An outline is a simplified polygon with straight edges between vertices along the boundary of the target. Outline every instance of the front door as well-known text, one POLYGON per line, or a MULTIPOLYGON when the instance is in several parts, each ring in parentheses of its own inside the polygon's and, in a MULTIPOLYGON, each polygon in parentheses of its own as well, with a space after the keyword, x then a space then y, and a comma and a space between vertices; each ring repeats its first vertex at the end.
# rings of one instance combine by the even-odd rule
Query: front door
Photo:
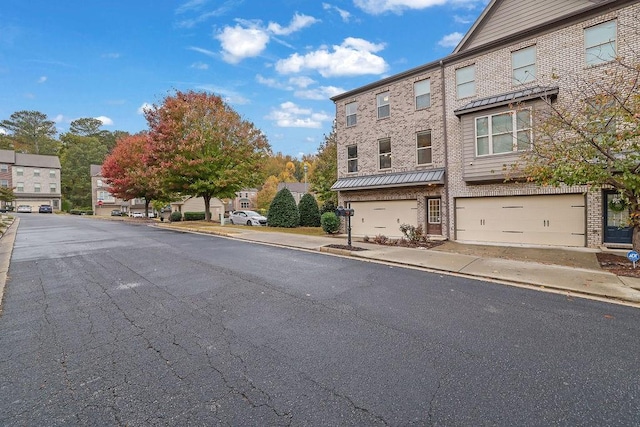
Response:
POLYGON ((628 244, 632 243, 632 233, 633 229, 628 225, 629 217, 628 209, 620 210, 615 202, 621 197, 616 193, 605 193, 604 198, 605 202, 604 207, 604 243, 619 243, 628 244))
POLYGON ((441 216, 441 198, 427 198, 427 235, 442 235, 441 216))

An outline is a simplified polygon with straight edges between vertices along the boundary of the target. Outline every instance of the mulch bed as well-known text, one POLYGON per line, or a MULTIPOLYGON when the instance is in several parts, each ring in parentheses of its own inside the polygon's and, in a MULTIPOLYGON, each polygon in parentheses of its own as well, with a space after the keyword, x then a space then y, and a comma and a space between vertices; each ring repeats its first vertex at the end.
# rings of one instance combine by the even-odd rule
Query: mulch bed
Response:
MULTIPOLYGON (((405 240, 388 240, 387 242, 383 243, 372 241, 366 243, 370 243, 387 246, 397 246, 414 248, 418 248, 429 249, 443 244, 443 241, 430 241, 412 242, 405 240)), ((331 248, 348 250, 353 251, 364 251, 368 249, 355 246, 342 245, 338 244, 332 244, 326 246, 331 248)))
POLYGON ((326 245, 326 247, 337 249, 347 250, 352 251, 364 251, 368 249, 354 246, 335 244, 329 244, 331 245, 326 245))
POLYGON ((608 253, 595 253, 602 269, 606 271, 610 272, 619 276, 627 276, 640 278, 640 263, 636 263, 636 268, 633 267, 633 263, 624 256, 608 253))

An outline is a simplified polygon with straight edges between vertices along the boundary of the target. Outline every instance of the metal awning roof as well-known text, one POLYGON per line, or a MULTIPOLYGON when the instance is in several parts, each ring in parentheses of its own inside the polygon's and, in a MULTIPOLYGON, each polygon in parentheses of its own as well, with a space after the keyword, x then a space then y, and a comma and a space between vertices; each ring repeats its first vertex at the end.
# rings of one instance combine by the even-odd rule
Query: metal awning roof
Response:
POLYGON ((473 101, 453 111, 455 115, 459 116, 473 112, 509 104, 515 102, 521 102, 532 99, 557 96, 559 89, 558 87, 548 87, 537 86, 499 95, 489 97, 473 101))
POLYGON ((433 169, 431 170, 407 172, 357 177, 350 177, 338 179, 330 189, 334 191, 342 191, 368 189, 387 188, 406 186, 431 185, 443 185, 445 169, 433 169))

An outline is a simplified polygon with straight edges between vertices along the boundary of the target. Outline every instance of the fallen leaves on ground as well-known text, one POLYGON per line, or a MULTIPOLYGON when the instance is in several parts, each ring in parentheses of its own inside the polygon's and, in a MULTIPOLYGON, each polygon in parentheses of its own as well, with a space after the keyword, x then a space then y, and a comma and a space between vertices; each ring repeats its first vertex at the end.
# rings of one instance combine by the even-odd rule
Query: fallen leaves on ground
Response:
POLYGON ((636 263, 636 268, 634 268, 633 263, 624 256, 610 253, 598 252, 596 255, 602 269, 606 271, 610 272, 619 276, 627 276, 640 278, 640 263, 636 263))

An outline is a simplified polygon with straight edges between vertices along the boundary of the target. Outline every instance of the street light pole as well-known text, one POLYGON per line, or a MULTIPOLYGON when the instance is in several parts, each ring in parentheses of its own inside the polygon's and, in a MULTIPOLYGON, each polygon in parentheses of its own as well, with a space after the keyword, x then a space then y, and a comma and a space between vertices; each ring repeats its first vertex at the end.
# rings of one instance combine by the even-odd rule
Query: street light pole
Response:
POLYGON ((305 161, 303 166, 304 172, 304 181, 305 185, 304 190, 305 188, 305 195, 307 192, 307 176, 308 166, 305 161))

